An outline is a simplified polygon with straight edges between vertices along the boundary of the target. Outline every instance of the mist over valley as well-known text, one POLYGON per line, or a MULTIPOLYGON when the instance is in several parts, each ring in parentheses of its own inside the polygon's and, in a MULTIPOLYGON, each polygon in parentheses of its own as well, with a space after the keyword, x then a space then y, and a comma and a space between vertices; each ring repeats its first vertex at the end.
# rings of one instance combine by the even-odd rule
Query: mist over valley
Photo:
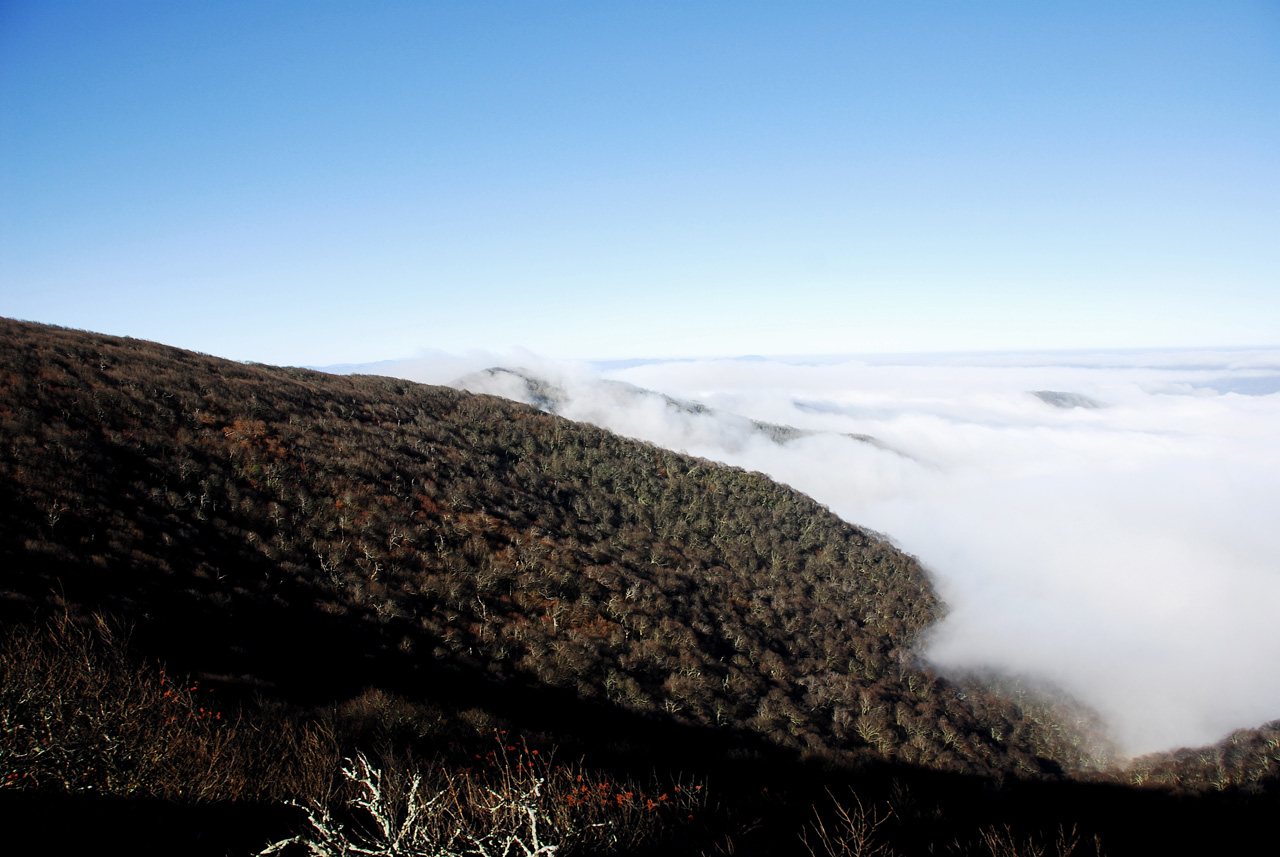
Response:
MULTIPOLYGON (((827 360, 636 361, 620 368, 558 363, 523 354, 528 370, 485 369, 450 379, 458 388, 499 395, 673 449, 763 472, 809 494, 852 523, 884 533, 923 562, 940 586, 949 610, 923 650, 930 663, 952 674, 992 670, 1061 688, 1101 712, 1121 747, 1134 754, 1213 742, 1228 732, 1280 716, 1280 632, 1267 605, 1280 602, 1280 534, 1270 522, 1280 504, 1280 398, 1273 389, 1280 351, 1204 351, 993 355, 827 360)), ((404 377, 438 379, 454 367, 406 361, 381 368, 404 377)))

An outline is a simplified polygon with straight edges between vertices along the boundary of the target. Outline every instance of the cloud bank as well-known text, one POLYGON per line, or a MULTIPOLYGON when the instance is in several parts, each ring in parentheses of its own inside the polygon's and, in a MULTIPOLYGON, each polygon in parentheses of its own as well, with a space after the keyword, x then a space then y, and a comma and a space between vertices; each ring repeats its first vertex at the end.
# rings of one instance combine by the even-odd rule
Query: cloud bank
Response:
MULTIPOLYGON (((1100 712, 1121 747, 1133 754, 1213 742, 1234 728, 1255 726, 1280 716, 1280 624, 1274 616, 1280 593, 1280 350, 895 358, 809 363, 753 359, 589 365, 555 363, 515 354, 540 393, 513 373, 471 373, 456 385, 533 402, 562 414, 660 445, 769 474, 825 503, 845 520, 886 534, 932 571, 950 611, 927 641, 922 655, 946 672, 994 669, 1053 683, 1100 712)), ((387 366, 405 377, 439 381, 427 362, 387 366)))

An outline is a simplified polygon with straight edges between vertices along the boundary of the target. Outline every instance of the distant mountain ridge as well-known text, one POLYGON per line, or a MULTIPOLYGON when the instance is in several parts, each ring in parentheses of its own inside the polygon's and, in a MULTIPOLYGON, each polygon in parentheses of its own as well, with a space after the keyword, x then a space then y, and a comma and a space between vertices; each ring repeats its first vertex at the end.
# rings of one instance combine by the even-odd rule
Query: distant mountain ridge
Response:
POLYGON ((694 419, 705 418, 708 432, 724 436, 726 429, 738 435, 726 441, 726 447, 732 449, 746 438, 756 437, 781 446, 799 439, 827 434, 851 439, 906 458, 913 457, 868 434, 824 432, 755 419, 716 409, 699 402, 678 399, 665 394, 613 379, 592 379, 579 382, 572 391, 527 369, 499 367, 491 367, 456 378, 449 386, 475 393, 494 395, 531 405, 552 414, 582 419, 615 431, 621 430, 608 416, 612 414, 652 407, 694 419), (594 411, 575 408, 575 397, 608 399, 614 407, 607 410, 594 411))
POLYGON ((1030 393, 1045 403, 1061 409, 1079 408, 1094 409, 1103 407, 1102 403, 1097 400, 1079 393, 1045 390, 1037 390, 1030 393))

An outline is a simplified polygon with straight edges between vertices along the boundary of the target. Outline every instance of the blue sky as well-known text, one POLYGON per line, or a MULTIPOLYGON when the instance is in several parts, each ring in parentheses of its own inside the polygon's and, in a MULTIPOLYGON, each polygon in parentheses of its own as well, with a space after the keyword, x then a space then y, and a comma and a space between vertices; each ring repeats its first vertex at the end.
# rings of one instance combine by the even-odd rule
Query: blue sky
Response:
POLYGON ((0 5, 0 314, 156 340, 238 359, 318 365, 407 357, 419 351, 524 348, 552 356, 590 358, 916 351, 1277 345, 1280 333, 1280 8, 1269 2, 1167 3, 239 3, 9 2, 0 5))

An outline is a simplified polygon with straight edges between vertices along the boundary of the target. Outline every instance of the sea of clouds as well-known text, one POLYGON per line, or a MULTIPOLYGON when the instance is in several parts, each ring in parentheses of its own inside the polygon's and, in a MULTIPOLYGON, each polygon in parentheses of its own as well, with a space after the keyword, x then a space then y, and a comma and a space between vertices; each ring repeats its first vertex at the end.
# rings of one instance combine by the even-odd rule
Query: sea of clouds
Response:
POLYGON ((557 363, 528 355, 437 357, 366 367, 377 372, 508 396, 659 445, 768 474, 812 496, 849 522, 877 531, 923 561, 948 605, 948 614, 927 638, 921 655, 941 672, 996 670, 1058 686, 1100 712, 1117 743, 1130 754, 1211 743, 1233 730, 1280 718, 1280 434, 1280 350, 1219 352, 1026 354, 870 358, 824 361, 745 359, 586 364, 557 363), (517 367, 547 383, 536 397, 519 374, 472 372, 483 365, 517 367), (787 425, 808 432, 787 434, 759 424, 787 425))

